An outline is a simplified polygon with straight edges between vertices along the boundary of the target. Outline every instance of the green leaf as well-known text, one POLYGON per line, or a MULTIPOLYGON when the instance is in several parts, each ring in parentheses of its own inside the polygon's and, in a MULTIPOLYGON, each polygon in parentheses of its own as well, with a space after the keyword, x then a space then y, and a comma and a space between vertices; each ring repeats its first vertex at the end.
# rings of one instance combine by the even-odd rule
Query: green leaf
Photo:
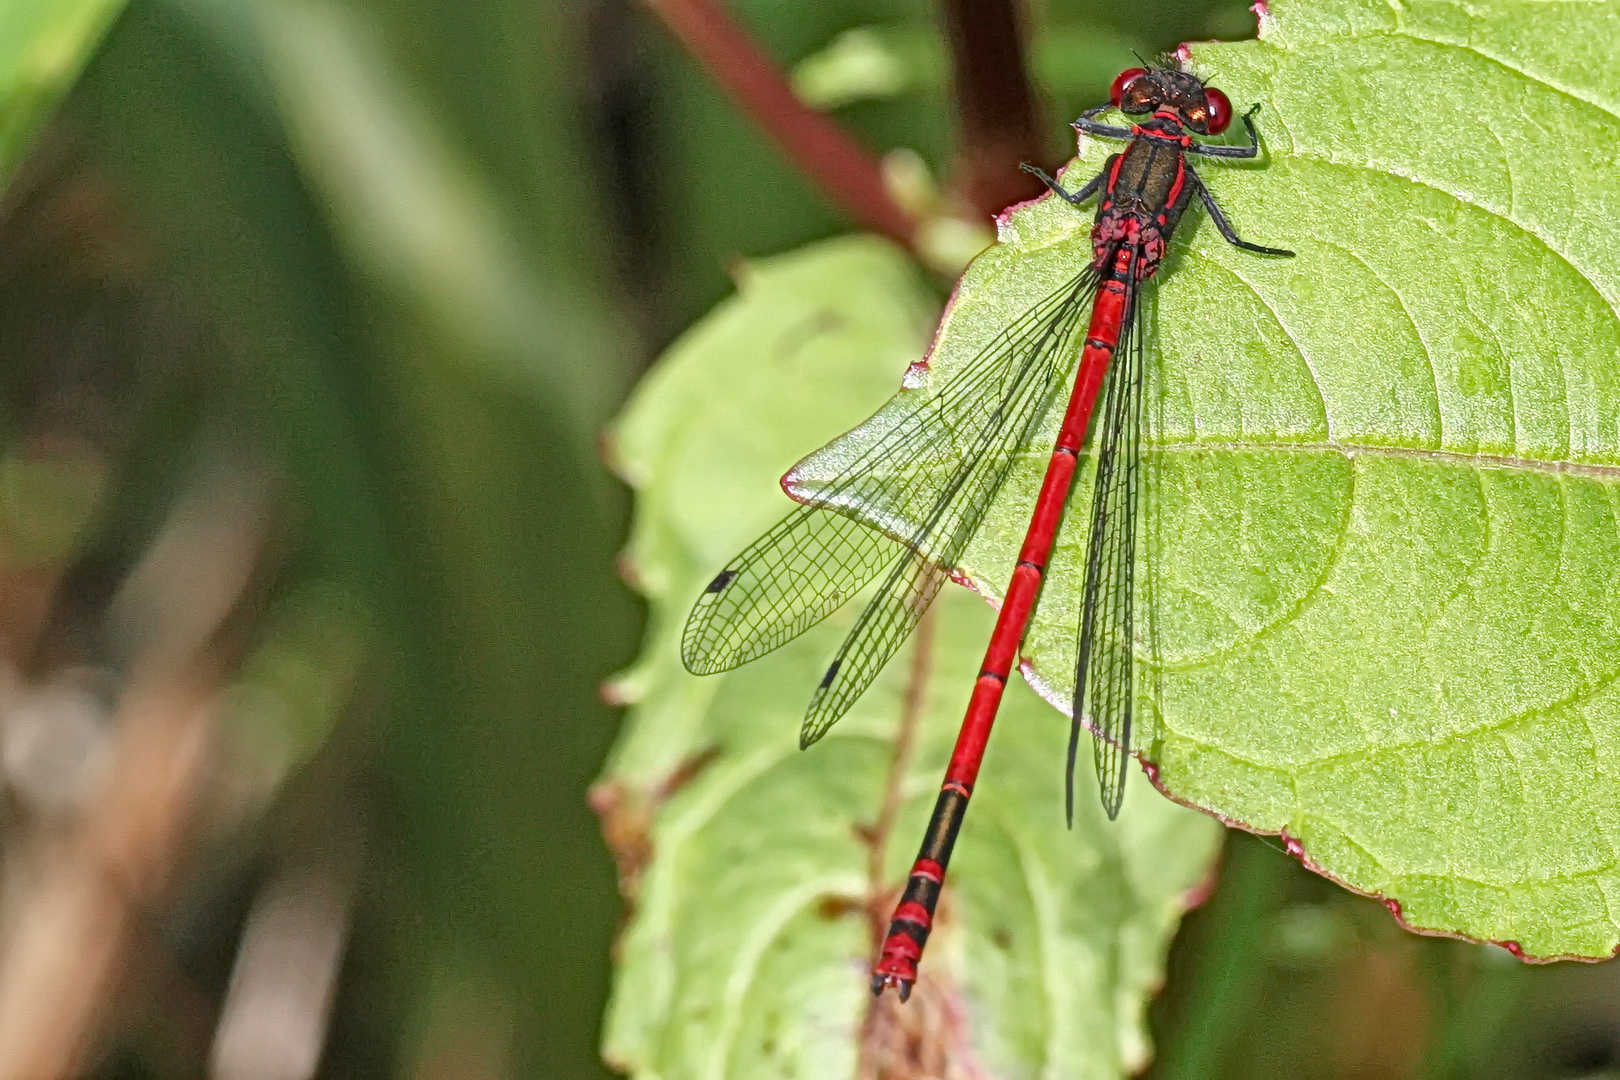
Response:
POLYGON ((20 161, 34 132, 78 75, 89 55, 123 5, 121 0, 8 0, 0 6, 0 187, 7 183, 20 161))
POLYGON ((966 1075, 973 1060, 989 1075, 1112 1077, 1146 1062, 1143 1003, 1162 978, 1163 950, 1191 891, 1206 877, 1220 830, 1211 821, 1155 797, 1139 779, 1120 823, 1107 823, 1088 787, 1074 830, 1064 829, 1061 791, 1067 725, 1022 686, 1013 686, 952 866, 951 882, 915 995, 904 1007, 889 994, 865 1028, 875 920, 885 920, 920 838, 992 621, 986 605, 952 588, 936 604, 931 641, 906 650, 824 742, 798 752, 799 722, 814 685, 858 605, 772 655, 728 674, 699 679, 681 669, 677 641, 689 606, 718 566, 791 507, 776 480, 800 455, 880 405, 925 346, 937 307, 900 251, 873 239, 842 239, 742 268, 738 293, 681 339, 643 384, 616 431, 617 464, 638 490, 636 527, 628 559, 653 611, 644 659, 614 689, 637 706, 596 797, 631 890, 633 916, 620 941, 616 986, 605 1038, 608 1058, 637 1077, 852 1076, 860 1054, 875 1063, 910 1031, 966 1075), (892 783, 899 811, 879 854, 863 836, 878 819, 892 783), (890 774, 906 715, 917 720, 915 748, 897 781, 890 774))
MULTIPOLYGON (((1247 239, 1297 249, 1294 260, 1260 258, 1228 246, 1197 210, 1190 213, 1153 308, 1138 603, 1139 744, 1168 794, 1251 829, 1284 833, 1307 864, 1357 890, 1382 897, 1413 927, 1508 943, 1530 957, 1607 956, 1620 944, 1620 806, 1614 797, 1620 739, 1620 352, 1619 76, 1608 60, 1620 44, 1620 4, 1295 4, 1283 0, 1263 19, 1262 41, 1197 47, 1192 62, 1241 107, 1258 100, 1270 157, 1260 169, 1200 163, 1202 176, 1247 239)), ((1089 216, 1050 198, 1016 212, 962 281, 931 364, 933 392, 1017 315, 1087 260, 1089 216)), ((1062 708, 1071 698, 1086 515, 1070 514, 1026 650, 1036 684, 1062 708)), ((1045 455, 1031 455, 994 508, 963 568, 979 589, 998 596, 1009 576, 1045 455)), ((1090 140, 1072 176, 1088 179, 1112 148, 1090 140)), ((1070 506, 1090 505, 1084 480, 1070 506)))

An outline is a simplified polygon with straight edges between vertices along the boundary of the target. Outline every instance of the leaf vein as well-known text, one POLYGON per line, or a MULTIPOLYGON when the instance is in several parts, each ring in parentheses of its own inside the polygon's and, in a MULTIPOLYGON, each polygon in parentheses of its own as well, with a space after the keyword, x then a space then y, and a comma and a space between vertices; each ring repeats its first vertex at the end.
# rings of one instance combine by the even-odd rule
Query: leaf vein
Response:
POLYGON ((1596 98, 1585 96, 1568 86, 1557 83, 1543 75, 1535 74, 1523 67, 1517 66, 1503 56, 1484 49, 1475 44, 1417 33, 1410 28, 1404 26, 1399 29, 1399 34, 1413 40, 1469 53, 1495 64, 1514 74, 1550 90, 1573 101, 1594 109, 1613 119, 1620 120, 1620 114, 1596 98))
MULTIPOLYGON (((1318 397, 1323 428, 1327 431, 1330 438, 1334 437, 1333 422, 1327 407, 1327 398, 1320 378, 1297 336, 1291 332, 1275 306, 1266 298, 1252 281, 1228 264, 1206 257, 1210 264, 1226 272, 1250 290, 1255 299, 1264 307, 1295 350, 1310 379, 1318 397)), ((1187 255, 1196 257, 1196 252, 1189 251, 1187 255)))
POLYGON ((1458 192, 1412 174, 1401 172, 1386 164, 1346 162, 1311 151, 1296 150, 1290 156, 1330 169, 1369 173, 1405 182, 1446 196, 1462 207, 1476 209, 1513 228, 1542 246, 1547 252, 1561 261, 1574 273, 1589 284, 1603 299, 1616 319, 1620 322, 1620 296, 1611 296, 1600 283, 1600 277, 1586 272, 1573 256, 1559 248, 1529 225, 1493 206, 1468 200, 1458 192))
POLYGON ((1219 663, 1251 650, 1258 644, 1279 632, 1284 627, 1298 620, 1317 598, 1336 567, 1346 547, 1351 515, 1355 502, 1358 473, 1353 467, 1349 472, 1351 490, 1342 501, 1340 522, 1332 549, 1323 560, 1320 572, 1308 588, 1301 590, 1299 598, 1289 609, 1270 622, 1219 650, 1189 660, 1159 665, 1159 671, 1188 672, 1219 663))
POLYGON ((1227 442, 1201 443, 1176 442, 1153 445, 1153 450, 1165 453, 1250 452, 1305 453, 1337 453, 1349 458, 1374 456, 1460 464, 1483 470, 1521 471, 1540 474, 1584 477, 1610 484, 1620 483, 1620 464, 1601 464, 1466 453, 1451 451, 1340 442, 1227 442))
POLYGON ((1438 372, 1434 359, 1433 351, 1418 322, 1400 291, 1380 274, 1364 259, 1351 249, 1324 241, 1319 241, 1323 246, 1335 248, 1361 265, 1392 296, 1423 350, 1424 357, 1430 372, 1434 395, 1433 416, 1435 431, 1435 442, 1442 444, 1446 441, 1444 419, 1440 407, 1441 393, 1438 372))
POLYGON ((1500 734, 1516 726, 1529 725, 1550 717, 1557 711, 1587 703, 1620 681, 1620 665, 1596 679, 1593 683, 1558 700, 1535 706, 1524 711, 1438 736, 1376 746, 1369 746, 1340 751, 1306 760, 1293 767, 1301 771, 1317 769, 1325 764, 1362 758, 1377 758, 1413 750, 1435 749, 1483 736, 1500 734))

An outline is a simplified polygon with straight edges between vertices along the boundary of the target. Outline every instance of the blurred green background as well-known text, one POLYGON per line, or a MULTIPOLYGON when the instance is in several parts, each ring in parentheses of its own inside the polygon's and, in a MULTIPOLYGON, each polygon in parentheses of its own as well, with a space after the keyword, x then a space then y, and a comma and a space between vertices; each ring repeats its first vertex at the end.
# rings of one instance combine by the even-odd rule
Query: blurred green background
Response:
MULTIPOLYGON (((619 907, 613 865, 585 799, 616 732, 597 686, 635 653, 640 613, 614 569, 629 507, 597 456, 597 437, 639 372, 668 340, 728 292, 727 265, 849 229, 642 8, 627 0, 132 0, 121 13, 104 4, 5 0, 0 167, 11 173, 0 211, 0 570, 7 900, 26 926, 46 926, 116 837, 140 867, 82 904, 111 945, 51 951, 57 984, 7 953, 0 965, 0 1051, 25 1045, 72 1076, 298 1076, 300 1044, 324 1077, 606 1077, 596 1049, 619 907), (139 727, 129 687, 198 686, 211 707, 206 760, 176 780, 169 818, 107 794, 144 777, 136 731, 168 762, 182 735, 139 727), (251 1004, 264 1001, 310 1020, 303 1042, 254 1033, 251 1004), (290 965, 305 973, 294 1001, 275 974, 290 965), (95 1000, 75 1015, 63 979, 95 1000)), ((1470 945, 1419 940, 1254 838, 1236 839, 1214 902, 1187 921, 1156 1016, 1162 1077, 1600 1076, 1614 1073, 1620 997, 1606 966, 1529 970, 1470 945)), ((953 134, 936 13, 925 0, 731 1, 730 8, 806 88, 846 31, 868 27, 903 76, 837 100, 835 114, 874 151, 908 148, 948 178, 953 134)), ((1064 152, 1064 119, 1097 100, 1132 51, 1253 33, 1241 2, 1049 0, 1026 13, 1054 159, 1064 152)))

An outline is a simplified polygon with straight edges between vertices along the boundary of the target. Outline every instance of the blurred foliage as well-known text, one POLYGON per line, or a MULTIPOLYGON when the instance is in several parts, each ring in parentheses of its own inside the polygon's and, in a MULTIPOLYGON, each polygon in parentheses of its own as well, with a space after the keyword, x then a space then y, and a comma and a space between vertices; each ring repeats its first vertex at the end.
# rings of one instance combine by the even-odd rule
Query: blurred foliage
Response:
POLYGON ((105 29, 122 7, 122 0, 12 0, 0 8, 0 185, 9 179, 29 141, 62 94, 72 85, 105 29))
MULTIPOLYGON (((371 717, 332 748, 347 765, 316 765, 317 787, 336 785, 368 824, 379 887, 358 921, 353 978, 378 990, 337 1015, 332 1069, 432 1071, 436 1055, 458 1054, 472 1023, 491 1068, 529 1075, 599 1075, 594 1046, 616 906, 610 866, 583 797, 614 730, 594 685, 627 655, 634 611, 612 572, 621 501, 595 460, 594 436, 629 378, 635 352, 592 225, 604 212, 578 171, 591 160, 572 91, 585 77, 576 11, 562 5, 548 18, 531 4, 326 5, 139 2, 127 11, 56 125, 64 155, 116 186, 119 223, 147 258, 141 274, 211 344, 136 420, 126 482, 90 550, 131 550, 184 471, 206 426, 255 434, 280 464, 295 508, 284 585, 304 613, 317 596, 357 596, 375 633, 383 684, 363 693, 371 717)), ((301 645, 294 625, 248 665, 254 685, 316 694, 287 650, 301 645)), ((295 803, 248 834, 270 847, 296 843, 300 802, 332 801, 298 784, 295 803)), ((301 644, 327 670, 345 658, 331 621, 301 644)))
MULTIPOLYGON (((61 570, 29 677, 92 662, 116 674, 137 637, 113 603, 188 498, 224 515, 220 462, 243 496, 268 487, 274 523, 247 599, 222 631, 236 658, 224 683, 229 790, 216 791, 189 862, 142 924, 150 934, 88 1076, 202 1075, 241 933, 268 876, 312 852, 338 850, 359 875, 324 1076, 607 1076, 597 1050, 620 900, 585 790, 605 760, 617 723, 595 688, 631 656, 639 614, 614 574, 625 500, 596 460, 595 439, 643 361, 727 294, 729 266, 844 232, 846 226, 630 0, 134 0, 108 32, 117 5, 91 0, 13 0, 0 6, 0 174, 17 174, 0 207, 0 542, 5 545, 4 637, 39 592, 21 567, 61 570), (90 63, 53 121, 49 108, 90 63)), ((1172 953, 1167 994, 1154 1007, 1155 1077, 1594 1077, 1613 1067, 1620 1020, 1610 966, 1527 968, 1478 946, 1420 939, 1255 839, 1237 840, 1212 903, 1189 919, 1172 953)), ((923 0, 737 1, 729 5, 779 61, 807 72, 856 29, 905 64, 904 78, 843 98, 835 113, 876 150, 909 149, 939 177, 950 174, 951 128, 931 5, 923 0)), ((1054 156, 1068 152, 1063 119, 1101 98, 1122 56, 1194 38, 1247 36, 1253 21, 1241 2, 1045 0, 1029 10, 1054 156)), ((28 793, 8 774, 8 838, 28 793)))

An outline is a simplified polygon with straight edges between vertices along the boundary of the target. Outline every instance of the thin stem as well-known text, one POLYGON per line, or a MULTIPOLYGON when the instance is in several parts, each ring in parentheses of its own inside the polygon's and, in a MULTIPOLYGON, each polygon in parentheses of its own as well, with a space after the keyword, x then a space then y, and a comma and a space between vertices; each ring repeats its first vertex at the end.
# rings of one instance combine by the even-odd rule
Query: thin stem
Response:
POLYGON ((964 195, 979 213, 991 215, 1010 203, 1037 196, 1044 190, 1035 178, 1019 169, 1020 162, 1040 159, 1041 127, 1030 81, 1016 0, 942 0, 942 13, 951 56, 964 195))
MULTIPOLYGON (((923 983, 905 1006, 896 995, 884 994, 869 999, 857 1046, 856 1080, 880 1080, 900 1076, 941 1076, 972 1058, 966 1040, 967 1025, 958 998, 950 991, 941 971, 923 983)), ((881 942, 895 894, 884 882, 888 845, 904 802, 905 783, 914 755, 917 733, 926 709, 934 658, 935 612, 931 609, 923 614, 912 637, 912 652, 878 818, 858 831, 867 848, 868 891, 865 907, 873 948, 881 942)), ((977 1075, 977 1069, 962 1071, 966 1075, 977 1075)))
POLYGON ((910 246, 917 222, 889 195, 879 161, 829 118, 798 101, 781 69, 715 0, 644 0, 710 74, 779 148, 839 208, 863 226, 910 246))
POLYGON ((888 892, 884 887, 884 874, 888 842, 903 804, 905 781, 914 753, 916 734, 925 711, 932 668, 935 615, 931 608, 920 620, 914 633, 912 652, 891 761, 884 785, 883 799, 878 816, 867 834, 868 852, 869 907, 873 924, 874 940, 880 940, 886 925, 888 892))

